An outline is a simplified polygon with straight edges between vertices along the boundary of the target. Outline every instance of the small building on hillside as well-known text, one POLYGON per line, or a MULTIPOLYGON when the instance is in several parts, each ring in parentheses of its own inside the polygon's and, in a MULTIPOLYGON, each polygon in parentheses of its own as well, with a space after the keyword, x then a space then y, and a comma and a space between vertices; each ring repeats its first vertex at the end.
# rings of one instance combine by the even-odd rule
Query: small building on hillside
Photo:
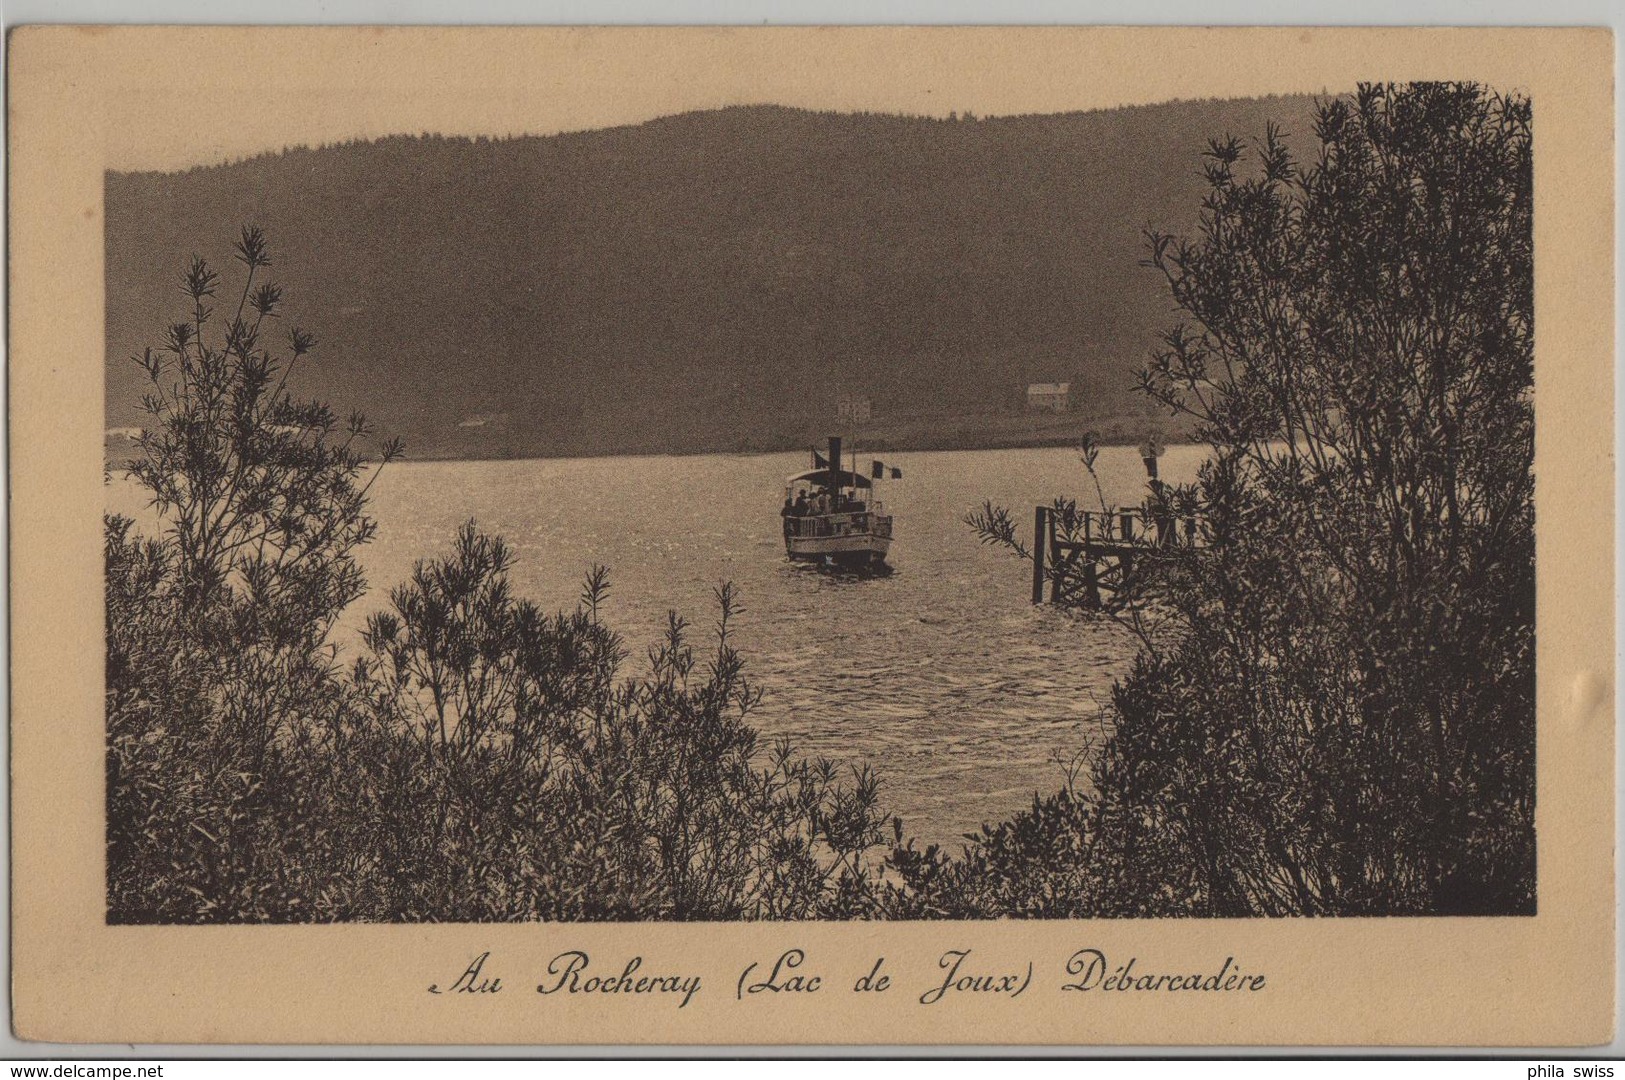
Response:
POLYGON ((847 396, 840 399, 837 404, 838 418, 842 421, 852 423, 864 423, 869 421, 872 415, 871 400, 867 397, 857 397, 847 396))
POLYGON ((1070 382, 1029 384, 1027 391, 1027 409, 1031 411, 1066 412, 1071 409, 1070 382))

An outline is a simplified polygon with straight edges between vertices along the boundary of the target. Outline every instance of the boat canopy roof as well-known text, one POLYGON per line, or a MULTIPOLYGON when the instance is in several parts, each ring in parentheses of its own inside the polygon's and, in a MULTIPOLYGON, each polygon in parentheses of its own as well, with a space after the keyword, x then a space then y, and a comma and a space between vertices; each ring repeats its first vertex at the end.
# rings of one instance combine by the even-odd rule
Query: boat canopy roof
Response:
MULTIPOLYGON (((812 470, 789 477, 786 484, 806 483, 817 486, 827 486, 830 480, 830 470, 826 468, 812 470)), ((836 479, 839 486, 866 489, 873 487, 871 479, 863 474, 844 470, 836 472, 836 479)))

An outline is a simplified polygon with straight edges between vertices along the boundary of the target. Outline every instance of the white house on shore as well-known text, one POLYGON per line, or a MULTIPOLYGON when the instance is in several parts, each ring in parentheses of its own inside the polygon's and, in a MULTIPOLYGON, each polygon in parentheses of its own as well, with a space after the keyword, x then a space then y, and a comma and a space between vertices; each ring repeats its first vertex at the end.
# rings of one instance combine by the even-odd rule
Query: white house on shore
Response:
POLYGON ((1027 407, 1029 411, 1067 412, 1071 407, 1070 382, 1029 384, 1027 391, 1027 407))
POLYGON ((867 397, 847 396, 841 398, 837 404, 837 413, 840 420, 851 423, 866 423, 872 418, 871 400, 867 397))

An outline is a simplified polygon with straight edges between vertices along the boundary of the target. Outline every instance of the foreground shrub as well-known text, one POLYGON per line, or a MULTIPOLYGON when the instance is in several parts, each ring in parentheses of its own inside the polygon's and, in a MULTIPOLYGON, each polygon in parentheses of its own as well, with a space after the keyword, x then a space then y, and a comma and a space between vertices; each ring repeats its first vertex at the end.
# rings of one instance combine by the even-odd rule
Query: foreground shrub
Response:
POLYGON ((389 918, 454 917, 469 919, 700 919, 789 918, 861 914, 871 879, 864 853, 882 841, 874 778, 861 771, 850 785, 837 782, 833 764, 796 759, 783 742, 766 753, 746 718, 758 699, 728 638, 738 602, 730 585, 717 589, 718 616, 709 651, 702 656, 675 613, 642 674, 618 680, 624 658, 620 641, 597 617, 609 583, 596 569, 575 612, 546 616, 508 592, 508 549, 468 524, 460 533, 450 558, 420 564, 409 583, 394 590, 391 610, 372 617, 365 637, 373 656, 358 669, 372 704, 368 790, 377 800, 367 808, 388 850, 389 918))
MULTIPOLYGON (((1205 545, 1145 558, 1138 615, 1154 614, 1159 630, 1114 696, 1113 733, 1081 790, 1055 796, 980 838, 962 860, 904 850, 892 859, 913 895, 896 903, 932 911, 1065 915, 1328 915, 1527 913, 1534 911, 1534 586, 1530 103, 1457 83, 1368 87, 1320 108, 1317 158, 1302 166, 1273 128, 1261 143, 1259 176, 1237 176, 1245 152, 1234 139, 1211 144, 1199 238, 1151 237, 1151 259, 1194 324, 1174 329, 1144 375, 1143 391, 1174 412, 1195 418, 1212 454, 1197 486, 1154 494, 1202 513, 1205 545)), ((987 507, 976 522, 990 541, 1012 543, 1012 521, 987 507)))
MULTIPOLYGON (((643 673, 625 676, 621 642, 597 618, 608 578, 595 569, 577 611, 548 616, 509 593, 509 554, 501 540, 464 527, 449 558, 422 563, 365 631, 365 655, 345 668, 332 633, 338 617, 366 588, 354 555, 375 534, 365 501, 377 474, 358 451, 373 429, 357 414, 341 425, 324 404, 295 401, 288 389, 288 370, 315 346, 310 334, 291 330, 284 360, 261 337, 281 305, 281 288, 258 279, 271 262, 259 231, 245 229, 235 249, 246 274, 231 317, 211 340, 219 274, 195 258, 181 281, 193 311, 142 357, 149 422, 128 473, 150 493, 159 535, 143 538, 128 517, 105 519, 108 921, 117 922, 845 917, 869 914, 880 825, 875 778, 863 771, 842 782, 833 764, 762 746, 746 719, 757 698, 728 639, 738 600, 724 585, 712 647, 701 653, 675 614, 643 673)), ((383 463, 400 455, 399 443, 384 443, 383 463)))
MULTIPOLYGON (((147 380, 146 423, 128 473, 147 490, 162 531, 143 539, 127 517, 106 519, 109 910, 114 921, 296 917, 309 899, 300 883, 316 873, 331 839, 301 783, 313 765, 309 752, 336 724, 347 702, 329 633, 339 615, 365 588, 354 555, 375 529, 365 512, 366 462, 355 445, 372 431, 359 414, 341 423, 324 404, 297 401, 288 390, 289 373, 315 346, 314 337, 295 327, 279 353, 268 332, 280 314, 282 289, 262 276, 272 263, 261 232, 249 228, 237 240, 234 256, 244 269, 241 287, 223 299, 232 315, 216 319, 220 276, 204 260, 193 258, 180 283, 192 306, 186 318, 167 327, 164 346, 135 357, 147 380)), ((398 443, 383 446, 384 461, 399 455, 398 443)))

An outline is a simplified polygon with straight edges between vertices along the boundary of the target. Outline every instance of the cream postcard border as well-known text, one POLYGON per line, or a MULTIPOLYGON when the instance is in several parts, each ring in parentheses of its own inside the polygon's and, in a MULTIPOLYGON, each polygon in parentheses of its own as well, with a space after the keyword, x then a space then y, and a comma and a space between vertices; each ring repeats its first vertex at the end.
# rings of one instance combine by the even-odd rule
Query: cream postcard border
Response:
POLYGON ((1613 42, 1608 30, 1459 29, 737 28, 34 28, 10 35, 10 340, 13 1024, 20 1038, 94 1042, 474 1043, 1578 1045, 1608 1043, 1613 1025, 1613 42), (330 138, 398 132, 501 133, 636 121, 656 111, 751 102, 932 112, 946 99, 992 114, 1089 108, 1114 91, 1125 101, 1347 90, 1362 80, 1470 79, 1531 94, 1534 107, 1536 225, 1539 914, 1533 918, 811 924, 206 927, 110 927, 104 923, 101 545, 103 388, 103 171, 111 161, 169 168, 330 138), (1268 979, 1267 991, 1246 995, 1063 994, 1065 958, 1088 946, 1154 971, 1212 971, 1227 957, 1268 979), (686 1009, 661 998, 537 996, 549 958, 580 948, 608 967, 640 954, 648 970, 700 972, 705 988, 686 1009), (919 1004, 948 949, 970 949, 981 967, 1036 971, 1026 996, 919 1004), (795 947, 826 977, 826 991, 800 1000, 734 998, 738 971, 795 947), (481 998, 427 994, 487 949, 515 992, 481 998), (884 955, 892 993, 851 993, 852 982, 884 955))

